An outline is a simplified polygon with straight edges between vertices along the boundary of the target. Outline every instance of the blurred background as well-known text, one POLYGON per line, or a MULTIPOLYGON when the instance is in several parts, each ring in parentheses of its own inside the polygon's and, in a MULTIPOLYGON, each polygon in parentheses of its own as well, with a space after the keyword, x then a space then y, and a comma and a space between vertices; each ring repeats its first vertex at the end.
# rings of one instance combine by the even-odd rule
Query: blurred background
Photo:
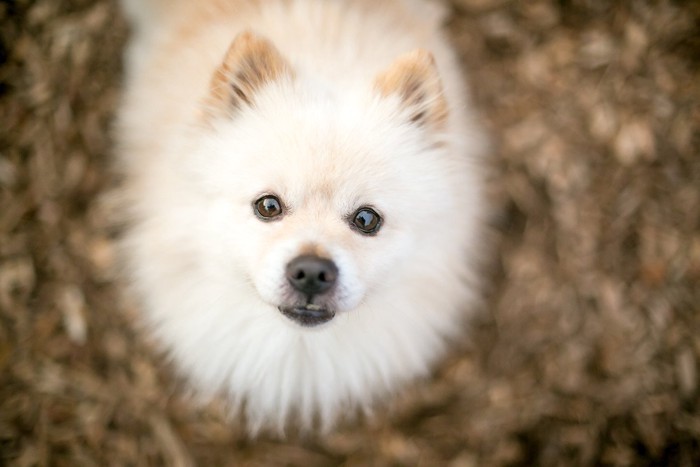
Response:
POLYGON ((490 235, 494 253, 485 271, 485 302, 467 336, 428 380, 416 383, 370 419, 344 425, 328 437, 249 440, 235 420, 227 424, 221 403, 196 408, 148 339, 134 333, 134 307, 118 294, 113 241, 119 230, 109 221, 113 208, 104 194, 115 182, 109 172, 111 153, 110 126, 119 97, 121 54, 128 31, 114 0, 1 0, 0 11, 0 465, 32 466, 91 465, 418 465, 477 466, 700 465, 700 3, 695 1, 453 0, 447 28, 468 71, 474 102, 494 140, 489 191, 494 206, 490 235))

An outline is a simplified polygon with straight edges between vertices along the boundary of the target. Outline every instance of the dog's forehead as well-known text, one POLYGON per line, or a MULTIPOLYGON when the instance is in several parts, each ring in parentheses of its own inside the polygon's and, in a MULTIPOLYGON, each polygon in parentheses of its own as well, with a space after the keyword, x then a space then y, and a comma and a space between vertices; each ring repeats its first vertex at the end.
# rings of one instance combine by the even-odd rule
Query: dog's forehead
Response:
POLYGON ((382 154, 374 148, 369 147, 362 141, 353 141, 345 135, 335 138, 327 132, 324 137, 307 139, 300 135, 295 144, 290 144, 284 148, 284 154, 279 154, 280 162, 277 166, 277 175, 298 195, 321 200, 328 200, 338 196, 345 197, 358 191, 376 189, 377 185, 389 184, 395 170, 391 170, 382 154))
POLYGON ((266 106, 249 122, 240 123, 253 125, 246 131, 239 133, 247 137, 252 134, 267 134, 265 138, 256 138, 251 145, 257 148, 251 153, 247 173, 254 172, 255 185, 267 185, 259 188, 276 192, 294 205, 340 206, 377 203, 378 193, 396 190, 407 170, 405 133, 404 128, 376 115, 379 111, 371 106, 362 107, 360 102, 343 101, 294 102, 294 109, 287 108, 290 101, 273 109, 266 106))
POLYGON ((318 172, 314 171, 315 176, 289 181, 285 185, 288 201, 293 204, 294 210, 302 210, 321 214, 326 211, 349 210, 356 204, 365 201, 372 190, 368 185, 362 186, 352 184, 349 179, 329 173, 322 175, 318 172))

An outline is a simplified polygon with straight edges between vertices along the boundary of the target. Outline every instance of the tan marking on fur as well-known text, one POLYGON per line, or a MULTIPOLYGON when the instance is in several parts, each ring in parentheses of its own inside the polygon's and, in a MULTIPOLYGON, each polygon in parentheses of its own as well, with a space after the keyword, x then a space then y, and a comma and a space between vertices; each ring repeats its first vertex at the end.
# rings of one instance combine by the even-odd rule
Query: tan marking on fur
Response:
POLYGON ((214 73, 210 87, 210 93, 206 105, 209 113, 226 112, 232 107, 237 108, 247 105, 253 105, 255 92, 261 87, 267 83, 280 79, 285 76, 292 78, 294 74, 290 66, 274 46, 267 40, 249 31, 245 31, 237 36, 233 41, 226 54, 222 63, 214 73))
POLYGON ((418 49, 401 56, 386 70, 376 78, 375 85, 381 94, 386 97, 397 94, 400 98, 403 106, 411 110, 411 121, 421 124, 428 124, 434 126, 441 126, 446 122, 448 113, 447 103, 444 98, 441 82, 435 62, 431 53, 423 49, 418 49))
POLYGON ((301 246, 299 250, 299 255, 312 255, 317 256, 323 258, 330 258, 330 256, 324 248, 317 244, 313 243, 309 243, 301 246))

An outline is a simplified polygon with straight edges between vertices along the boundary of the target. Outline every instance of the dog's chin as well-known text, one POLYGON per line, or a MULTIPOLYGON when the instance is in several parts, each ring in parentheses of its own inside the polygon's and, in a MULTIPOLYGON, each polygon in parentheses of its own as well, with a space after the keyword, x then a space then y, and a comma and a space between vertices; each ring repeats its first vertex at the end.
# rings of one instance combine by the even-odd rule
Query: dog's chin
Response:
POLYGON ((278 308, 286 317, 303 327, 315 327, 330 322, 335 316, 335 310, 318 305, 310 304, 304 304, 306 305, 279 306, 278 308))

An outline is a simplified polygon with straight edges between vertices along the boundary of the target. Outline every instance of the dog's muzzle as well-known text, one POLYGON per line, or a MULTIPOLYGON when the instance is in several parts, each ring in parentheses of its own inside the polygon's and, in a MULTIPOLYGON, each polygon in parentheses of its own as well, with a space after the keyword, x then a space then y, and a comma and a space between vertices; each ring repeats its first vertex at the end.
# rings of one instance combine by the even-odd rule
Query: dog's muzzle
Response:
POLYGON ((286 277, 291 287, 304 296, 306 300, 306 304, 279 307, 280 311, 286 316, 300 324, 309 327, 319 325, 329 321, 335 316, 334 310, 313 303, 314 298, 328 293, 335 285, 338 275, 338 270, 334 262, 328 259, 313 255, 301 255, 290 261, 286 269, 286 277))

